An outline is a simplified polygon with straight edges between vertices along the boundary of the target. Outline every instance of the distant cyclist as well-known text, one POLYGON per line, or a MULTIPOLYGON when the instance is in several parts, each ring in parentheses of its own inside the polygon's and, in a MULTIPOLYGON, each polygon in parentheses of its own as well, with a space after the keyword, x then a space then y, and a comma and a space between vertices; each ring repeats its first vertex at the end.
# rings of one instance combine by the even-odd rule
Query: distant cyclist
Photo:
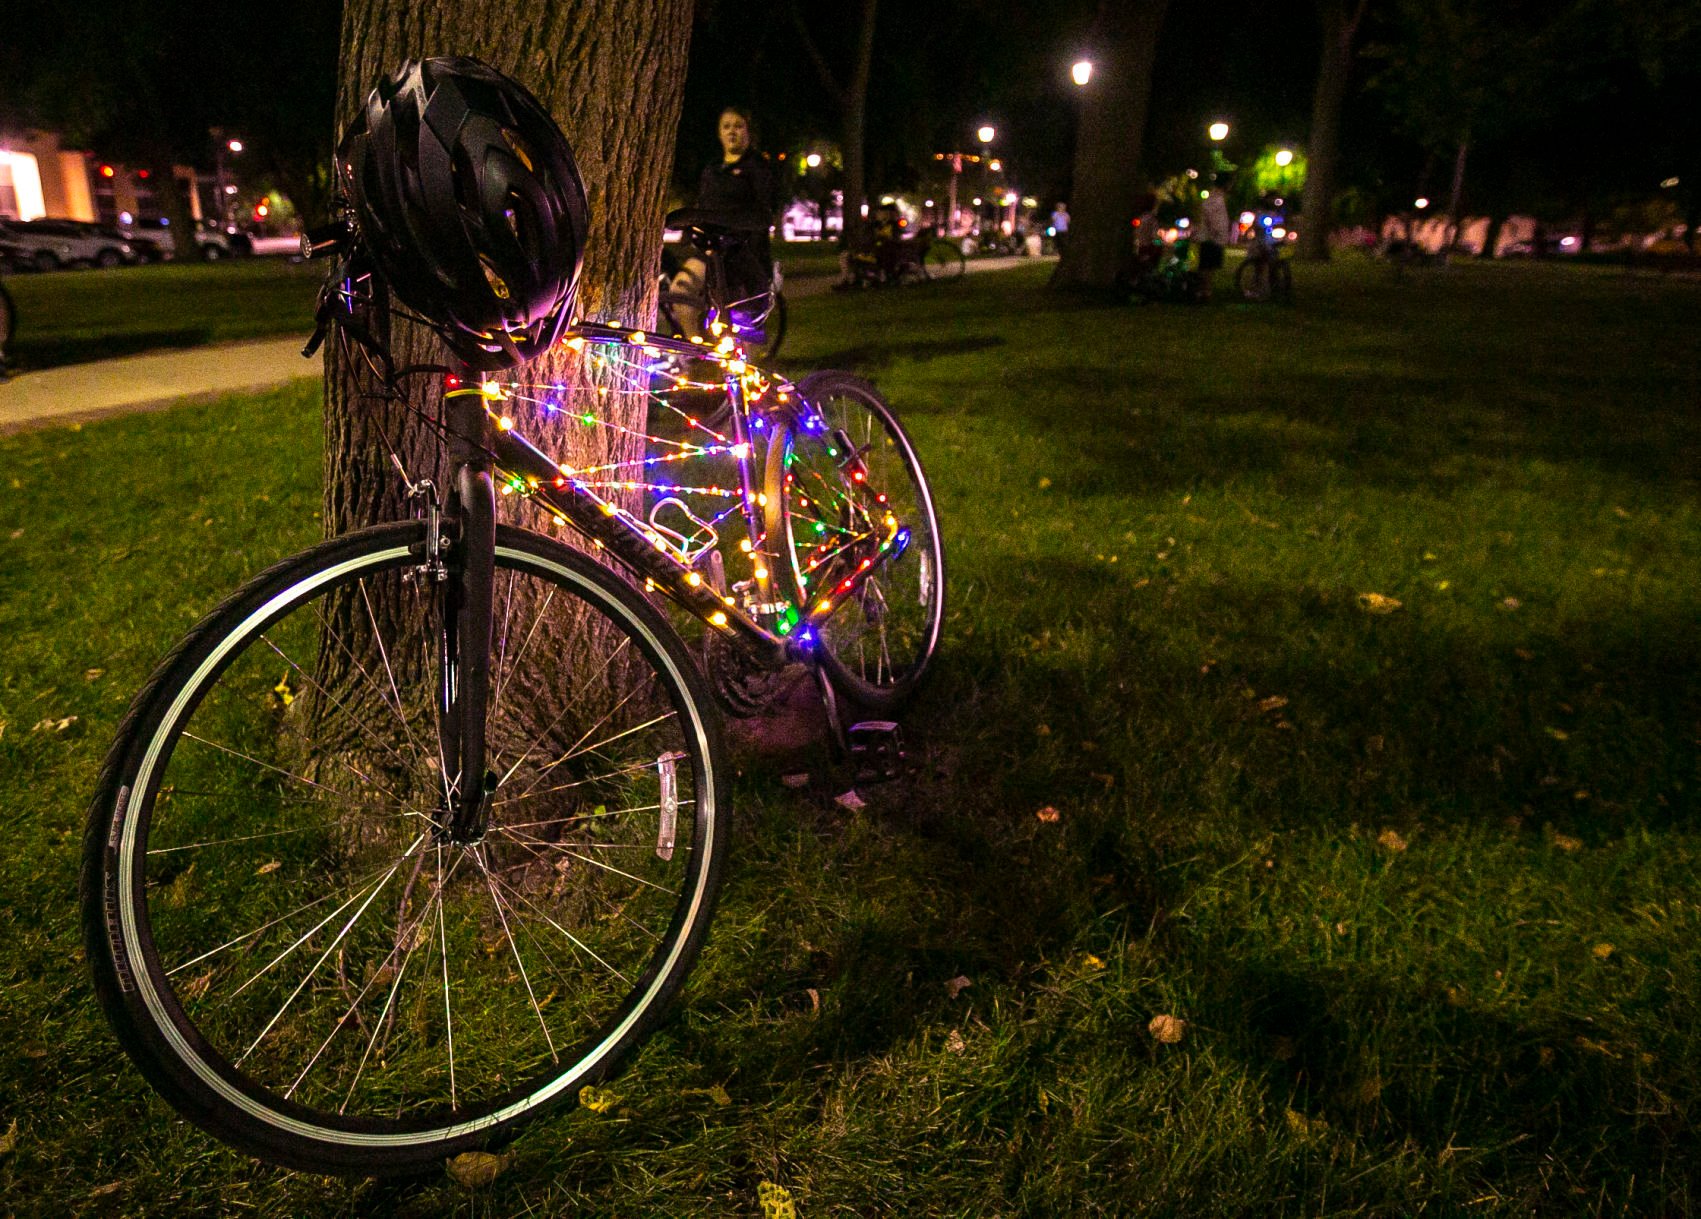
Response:
MULTIPOLYGON (((718 129, 723 156, 705 167, 700 177, 695 207, 771 218, 775 210, 775 178, 765 155, 755 149, 750 115, 745 109, 728 106, 720 115, 718 129)), ((766 294, 773 272, 768 229, 764 229, 722 253, 729 294, 736 301, 766 294)), ((671 292, 700 299, 705 295, 707 266, 701 252, 691 251, 684 259, 671 284, 671 292)), ((674 311, 677 322, 690 334, 702 325, 702 310, 676 304, 674 311)))

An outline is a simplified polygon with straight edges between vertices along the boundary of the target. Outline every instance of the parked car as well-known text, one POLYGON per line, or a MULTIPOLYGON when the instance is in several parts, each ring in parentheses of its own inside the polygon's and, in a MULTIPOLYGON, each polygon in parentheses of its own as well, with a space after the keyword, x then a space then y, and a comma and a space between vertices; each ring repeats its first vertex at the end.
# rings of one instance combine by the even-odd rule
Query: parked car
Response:
POLYGON ((0 239, 24 249, 27 259, 26 265, 42 272, 81 263, 104 267, 116 266, 136 260, 134 248, 118 230, 71 220, 37 219, 24 222, 0 220, 0 239))
MULTIPOLYGON (((148 243, 141 253, 149 262, 176 257, 176 238, 166 218, 139 219, 124 230, 130 240, 148 243)), ((205 259, 210 262, 248 252, 238 249, 229 233, 208 222, 202 222, 195 232, 195 239, 205 259)))

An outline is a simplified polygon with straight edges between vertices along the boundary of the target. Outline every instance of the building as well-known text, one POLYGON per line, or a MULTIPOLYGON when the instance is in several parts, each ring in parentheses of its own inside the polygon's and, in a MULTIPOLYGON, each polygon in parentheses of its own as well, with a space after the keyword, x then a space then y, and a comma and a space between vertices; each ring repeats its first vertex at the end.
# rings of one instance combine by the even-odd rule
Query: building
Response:
MULTIPOLYGON (((57 133, 32 130, 16 133, 0 131, 0 218, 27 220, 42 217, 88 221, 127 226, 139 220, 158 218, 161 213, 151 171, 99 160, 89 151, 64 149, 57 133)), ((197 221, 215 209, 202 203, 211 204, 217 184, 187 166, 173 166, 172 173, 187 190, 191 214, 197 221)))

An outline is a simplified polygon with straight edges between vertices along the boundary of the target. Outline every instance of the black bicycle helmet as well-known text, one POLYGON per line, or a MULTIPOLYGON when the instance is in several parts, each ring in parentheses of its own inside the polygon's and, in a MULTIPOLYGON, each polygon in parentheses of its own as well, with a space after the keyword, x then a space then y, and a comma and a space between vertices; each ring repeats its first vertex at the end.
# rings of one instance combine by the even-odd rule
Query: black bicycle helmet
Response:
POLYGON ((378 84, 339 145, 336 164, 362 240, 376 268, 402 303, 432 323, 452 349, 474 370, 493 370, 512 366, 538 355, 558 340, 573 311, 589 216, 586 194, 570 145, 541 103, 520 84, 470 56, 408 61, 396 75, 378 84))

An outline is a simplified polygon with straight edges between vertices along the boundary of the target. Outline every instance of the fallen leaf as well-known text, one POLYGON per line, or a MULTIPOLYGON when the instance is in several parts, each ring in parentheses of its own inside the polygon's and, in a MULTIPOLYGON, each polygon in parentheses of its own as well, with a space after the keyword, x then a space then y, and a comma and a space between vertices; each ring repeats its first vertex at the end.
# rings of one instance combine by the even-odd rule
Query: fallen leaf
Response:
POLYGON ((1422 556, 1423 561, 1428 562, 1434 562, 1438 557, 1434 552, 1429 551, 1425 551, 1422 556))
POLYGON ((1161 1044, 1175 1044, 1180 1042, 1185 1035, 1186 1021, 1169 1014, 1160 1014, 1153 1017, 1148 1026, 1149 1033, 1161 1044))
POLYGON ((805 787, 809 784, 810 777, 807 772, 782 775, 782 782, 787 788, 798 789, 805 787))
POLYGON ((1403 608, 1403 603, 1397 599, 1373 592, 1358 593, 1357 602, 1360 608, 1366 612, 1381 615, 1391 614, 1403 608))
POLYGON ((806 992, 810 999, 812 1012, 819 1012, 821 1004, 819 990, 812 987, 806 988, 806 992))
POLYGON ((1605 961, 1612 956, 1615 951, 1615 947, 1612 943, 1603 942, 1594 946, 1592 950, 1593 955, 1599 960, 1605 961))
POLYGON ((281 861, 274 859, 260 866, 256 871, 255 875, 266 875, 281 868, 281 861))
POLYGON ((1104 963, 1102 959, 1092 954, 1087 954, 1083 959, 1083 964, 1086 968, 1094 970, 1100 970, 1104 968, 1104 963))
POLYGON ((1049 736, 1052 731, 1048 724, 1041 723, 1036 726, 1035 731, 1036 735, 1041 736, 1049 736))
POLYGON ((949 980, 945 984, 949 997, 955 999, 965 989, 972 986, 972 980, 965 976, 960 975, 949 980))
POLYGON ((1308 1141, 1319 1138, 1326 1134, 1329 1128, 1327 1121, 1320 1117, 1312 1118, 1292 1108, 1287 1108, 1284 1115, 1287 1126, 1292 1133, 1308 1141))
POLYGON ((32 728, 32 732, 44 732, 63 733, 79 720, 79 716, 71 715, 61 718, 47 718, 36 723, 32 728))
POLYGON ((1515 597, 1509 596, 1502 599, 1498 604, 1498 608, 1507 612, 1512 612, 1521 608, 1521 601, 1515 597))
POLYGON ((758 1201, 763 1219, 796 1219, 796 1208, 790 1192, 785 1187, 771 1181, 763 1180, 758 1185, 758 1201))
POLYGON ((1407 850, 1408 843, 1400 834, 1390 827, 1384 830, 1377 838, 1378 844, 1389 850, 1397 853, 1407 850))
POLYGON ((294 700, 295 694, 289 682, 289 675, 286 671, 277 685, 273 687, 273 692, 281 704, 287 708, 294 700))
POLYGON ((1060 813, 1058 809, 1052 806, 1045 806, 1036 812, 1036 816, 1039 821, 1049 824, 1056 823, 1060 820, 1060 813))
POLYGON ((1436 591, 1447 591, 1450 587, 1450 580, 1441 580, 1436 583, 1435 587, 1436 591))
POLYGON ((1287 706, 1290 700, 1286 697, 1279 695, 1270 695, 1260 700, 1257 705, 1260 712, 1267 712, 1274 711, 1287 706))
POLYGON ((606 1112, 618 1102, 618 1097, 612 1090, 600 1088, 590 1085, 586 1085, 580 1089, 578 1098, 581 1105, 597 1113, 606 1112))
POLYGON ((92 682, 101 678, 106 671, 102 668, 90 668, 85 671, 84 676, 85 681, 92 682))
POLYGON ((1621 506, 1614 506, 1613 512, 1622 519, 1631 519, 1632 514, 1621 506))
POLYGON ((723 1085, 715 1084, 706 1090, 706 1094, 717 1107, 728 1107, 731 1103, 731 1097, 723 1085))
POLYGON ((1575 852, 1581 849, 1584 844, 1580 839, 1562 833, 1554 832, 1551 836, 1551 842, 1554 847, 1565 852, 1575 852))
POLYGON ((121 1179, 96 1188, 90 1192, 89 1198, 97 1198, 111 1195, 123 1189, 126 1183, 121 1179))
POLYGON ((835 803, 844 809, 855 812, 866 808, 866 801, 853 789, 842 794, 835 798, 835 803))
POLYGON ((452 1157, 445 1161, 445 1169, 449 1176, 464 1188, 475 1190, 489 1187, 510 1164, 511 1157, 480 1151, 470 1151, 452 1157))
POLYGON ((1052 480, 1048 477, 1042 476, 1038 481, 1038 488, 1042 490, 1047 489, 1052 485, 1052 480))
POLYGON ((1514 655, 1519 659, 1526 662, 1534 659, 1534 653, 1527 649, 1521 647, 1513 648, 1514 655))
POLYGON ((1552 738, 1558 741, 1565 741, 1569 739, 1569 733, 1562 729, 1550 726, 1545 728, 1545 732, 1552 738))
POLYGON ((956 1054, 963 1054, 966 1049, 966 1044, 959 1030, 951 1029, 947 1037, 945 1047, 947 1051, 956 1054))

